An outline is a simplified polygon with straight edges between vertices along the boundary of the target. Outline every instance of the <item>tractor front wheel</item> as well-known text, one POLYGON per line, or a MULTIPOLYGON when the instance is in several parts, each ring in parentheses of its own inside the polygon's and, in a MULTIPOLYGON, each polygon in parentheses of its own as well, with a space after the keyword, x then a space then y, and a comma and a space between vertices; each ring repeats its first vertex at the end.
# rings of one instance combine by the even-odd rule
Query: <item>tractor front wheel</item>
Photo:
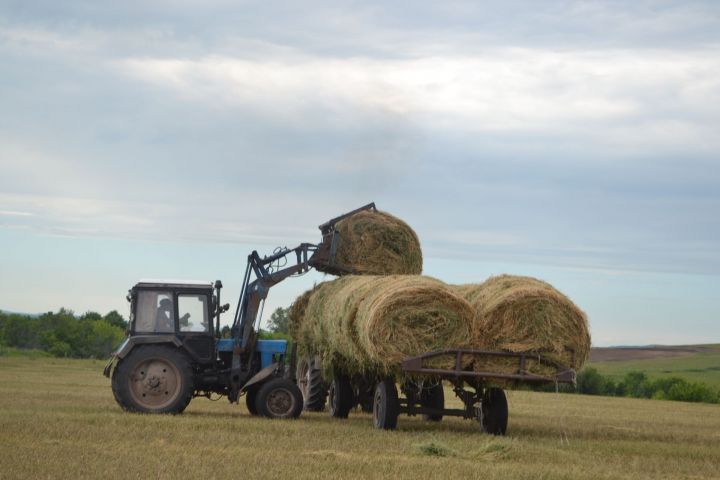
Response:
POLYGON ((258 416, 257 404, 256 399, 257 401, 258 386, 254 385, 249 387, 245 394, 246 398, 246 405, 249 413, 254 416, 258 416))
POLYGON ((125 358, 121 360, 114 371, 112 379, 112 388, 116 401, 125 411, 146 413, 167 413, 174 414, 181 413, 187 406, 192 398, 194 389, 192 369, 186 356, 172 346, 164 345, 146 345, 132 350, 125 358))
POLYGON ((302 394, 296 384, 289 380, 284 378, 275 378, 266 382, 259 387, 255 400, 255 406, 257 413, 265 417, 274 419, 283 418, 296 418, 300 416, 303 406, 303 399, 302 394))

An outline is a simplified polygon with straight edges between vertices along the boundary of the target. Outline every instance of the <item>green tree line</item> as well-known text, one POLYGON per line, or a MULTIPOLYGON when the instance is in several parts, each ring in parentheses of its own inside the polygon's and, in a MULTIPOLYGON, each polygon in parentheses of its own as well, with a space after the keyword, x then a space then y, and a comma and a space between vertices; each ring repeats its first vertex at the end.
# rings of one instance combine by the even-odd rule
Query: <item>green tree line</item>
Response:
MULTIPOLYGON (((693 382, 677 377, 651 379, 644 372, 636 371, 628 372, 621 380, 617 381, 610 377, 602 375, 594 368, 590 367, 582 370, 577 377, 577 388, 564 384, 560 385, 556 388, 562 392, 596 395, 654 399, 710 403, 720 403, 720 391, 713 388, 703 383, 693 382)), ((556 389, 555 385, 547 385, 539 388, 539 390, 552 391, 556 389)))
MULTIPOLYGON (((37 316, 31 316, 0 311, 0 347, 9 347, 26 350, 40 350, 59 357, 90 358, 107 358, 124 338, 128 322, 116 311, 112 311, 103 316, 92 311, 76 317, 72 311, 63 308, 56 312, 50 312, 37 316)), ((567 384, 542 386, 535 390, 553 391, 557 388, 561 392, 582 394, 670 400, 693 402, 720 403, 720 391, 702 383, 693 382, 677 377, 650 379, 645 373, 637 371, 629 372, 619 381, 599 373, 595 368, 589 367, 578 373, 577 388, 567 384)), ((288 309, 278 308, 272 314, 268 322, 268 332, 260 332, 260 338, 288 338, 288 309)), ((224 326, 223 337, 230 337, 229 327, 224 326)))
POLYGON ((96 312, 88 312, 76 317, 71 310, 62 308, 57 312, 50 312, 37 316, 0 312, 0 347, 10 347, 20 349, 41 350, 58 357, 91 358, 107 358, 123 339, 127 323, 117 311, 112 311, 103 316, 96 312))

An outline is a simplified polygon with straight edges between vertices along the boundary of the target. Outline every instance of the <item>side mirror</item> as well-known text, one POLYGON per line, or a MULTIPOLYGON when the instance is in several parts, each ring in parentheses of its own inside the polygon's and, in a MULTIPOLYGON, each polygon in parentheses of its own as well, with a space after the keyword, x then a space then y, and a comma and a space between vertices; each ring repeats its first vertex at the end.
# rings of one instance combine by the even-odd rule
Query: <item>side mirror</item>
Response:
POLYGON ((221 306, 221 313, 223 313, 229 310, 231 304, 227 303, 221 306))

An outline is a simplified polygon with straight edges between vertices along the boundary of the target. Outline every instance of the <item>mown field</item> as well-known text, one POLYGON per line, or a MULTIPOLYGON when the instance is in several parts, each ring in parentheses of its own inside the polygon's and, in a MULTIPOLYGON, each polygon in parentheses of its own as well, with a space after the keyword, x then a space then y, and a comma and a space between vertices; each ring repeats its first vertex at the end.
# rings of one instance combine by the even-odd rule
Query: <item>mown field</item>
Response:
POLYGON ((655 358, 639 359, 627 359, 596 362, 592 362, 588 365, 595 368, 601 373, 616 380, 621 380, 625 374, 631 371, 640 371, 646 373, 650 378, 679 377, 691 382, 700 382, 716 388, 720 388, 720 345, 709 345, 704 347, 701 351, 679 355, 659 356, 655 358))
POLYGON ((429 425, 418 418, 401 417, 397 432, 374 431, 368 414, 351 414, 349 421, 336 421, 323 414, 305 414, 297 421, 270 421, 249 416, 244 406, 196 398, 181 417, 124 414, 113 401, 108 380, 101 375, 103 361, 42 358, 0 357, 0 478, 228 478, 433 478, 593 478, 720 478, 720 406, 674 402, 511 391, 509 398, 511 414, 507 438, 498 438, 480 434, 474 422, 452 419, 429 425))

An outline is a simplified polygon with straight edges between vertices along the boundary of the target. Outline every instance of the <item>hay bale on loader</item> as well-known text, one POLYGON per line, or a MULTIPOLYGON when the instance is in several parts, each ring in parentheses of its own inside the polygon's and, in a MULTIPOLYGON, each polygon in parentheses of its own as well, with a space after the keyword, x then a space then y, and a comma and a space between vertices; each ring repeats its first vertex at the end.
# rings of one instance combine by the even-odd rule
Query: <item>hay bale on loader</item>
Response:
MULTIPOLYGON (((473 345, 489 344, 490 348, 515 352, 538 353, 565 366, 579 370, 587 360, 591 342, 586 315, 567 297, 546 282, 530 277, 506 275, 501 275, 490 278, 482 284, 475 284, 455 286, 454 290, 471 304, 475 310, 473 345)), ((497 358, 475 366, 475 370, 493 370, 508 373, 517 367, 517 361, 497 358)), ((529 361, 527 367, 528 372, 543 375, 556 373, 552 367, 529 361)))
POLYGON ((339 235, 335 257, 332 265, 316 265, 317 270, 336 275, 344 275, 349 271, 360 275, 418 274, 422 273, 422 253, 419 240, 414 230, 402 220, 387 213, 379 211, 369 210, 359 212, 338 222, 335 228, 339 235))
POLYGON ((379 276, 357 276, 351 275, 321 284, 297 299, 290 313, 290 327, 303 355, 319 355, 328 374, 334 366, 347 374, 381 373, 386 374, 397 374, 401 360, 407 357, 452 346, 458 347, 469 346, 474 311, 470 305, 441 281, 428 277, 401 275, 379 276))

